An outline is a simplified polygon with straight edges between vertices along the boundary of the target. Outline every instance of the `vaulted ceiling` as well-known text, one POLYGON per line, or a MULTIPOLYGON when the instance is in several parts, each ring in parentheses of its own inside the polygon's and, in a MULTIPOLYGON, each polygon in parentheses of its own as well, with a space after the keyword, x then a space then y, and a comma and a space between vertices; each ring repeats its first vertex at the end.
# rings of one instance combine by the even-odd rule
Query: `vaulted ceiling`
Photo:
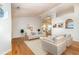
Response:
POLYGON ((57 3, 13 3, 12 6, 12 16, 17 16, 15 17, 20 16, 37 16, 44 12, 45 12, 57 6, 58 5, 60 4, 57 3))

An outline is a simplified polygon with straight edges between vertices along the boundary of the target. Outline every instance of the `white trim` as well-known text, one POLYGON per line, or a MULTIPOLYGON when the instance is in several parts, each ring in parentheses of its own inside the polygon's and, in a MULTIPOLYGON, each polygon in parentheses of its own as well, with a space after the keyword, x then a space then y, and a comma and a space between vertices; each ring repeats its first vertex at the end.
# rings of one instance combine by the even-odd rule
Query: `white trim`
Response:
POLYGON ((13 49, 8 49, 8 50, 1 54, 2 55, 4 55, 11 51, 13 49))
POLYGON ((79 42, 79 40, 72 40, 78 42, 79 42))

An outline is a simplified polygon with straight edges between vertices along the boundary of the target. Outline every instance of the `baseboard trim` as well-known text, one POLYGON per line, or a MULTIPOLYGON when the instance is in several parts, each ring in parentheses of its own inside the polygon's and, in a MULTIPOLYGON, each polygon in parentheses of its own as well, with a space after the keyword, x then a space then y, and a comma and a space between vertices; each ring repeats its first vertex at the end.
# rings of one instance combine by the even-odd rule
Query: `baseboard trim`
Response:
POLYGON ((72 41, 79 42, 79 40, 74 40, 72 41))
POLYGON ((11 38, 14 39, 18 39, 23 37, 14 37, 16 38, 11 38))
POLYGON ((3 55, 8 55, 6 54, 10 52, 11 50, 12 52, 12 49, 9 49, 2 54, 3 55))

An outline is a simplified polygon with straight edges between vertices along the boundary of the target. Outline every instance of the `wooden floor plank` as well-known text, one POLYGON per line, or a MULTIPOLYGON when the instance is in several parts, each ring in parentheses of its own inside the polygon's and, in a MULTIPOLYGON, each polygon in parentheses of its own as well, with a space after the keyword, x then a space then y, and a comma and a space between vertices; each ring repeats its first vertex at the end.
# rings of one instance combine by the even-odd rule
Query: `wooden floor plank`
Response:
POLYGON ((33 53, 27 45, 25 45, 24 40, 23 38, 18 38, 16 39, 12 39, 12 54, 15 55, 33 55, 33 53))
MULTIPOLYGON (((12 39, 12 51, 6 54, 9 55, 34 55, 34 54, 31 50, 24 42, 25 38, 14 38, 16 39, 12 39)), ((66 49, 66 51, 62 54, 65 55, 79 55, 79 42, 73 42, 71 46, 66 49)))

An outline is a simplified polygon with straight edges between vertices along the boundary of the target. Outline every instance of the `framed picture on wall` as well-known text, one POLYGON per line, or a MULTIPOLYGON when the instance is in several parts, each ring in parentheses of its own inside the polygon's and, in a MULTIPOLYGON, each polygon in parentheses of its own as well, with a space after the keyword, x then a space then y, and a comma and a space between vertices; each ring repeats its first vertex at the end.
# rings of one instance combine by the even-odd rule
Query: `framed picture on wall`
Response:
POLYGON ((0 17, 4 17, 4 11, 0 6, 0 17))
POLYGON ((55 24, 54 23, 53 28, 56 28, 57 26, 57 24, 55 24))
POLYGON ((63 26, 63 23, 59 23, 58 26, 60 28, 64 27, 63 26))

